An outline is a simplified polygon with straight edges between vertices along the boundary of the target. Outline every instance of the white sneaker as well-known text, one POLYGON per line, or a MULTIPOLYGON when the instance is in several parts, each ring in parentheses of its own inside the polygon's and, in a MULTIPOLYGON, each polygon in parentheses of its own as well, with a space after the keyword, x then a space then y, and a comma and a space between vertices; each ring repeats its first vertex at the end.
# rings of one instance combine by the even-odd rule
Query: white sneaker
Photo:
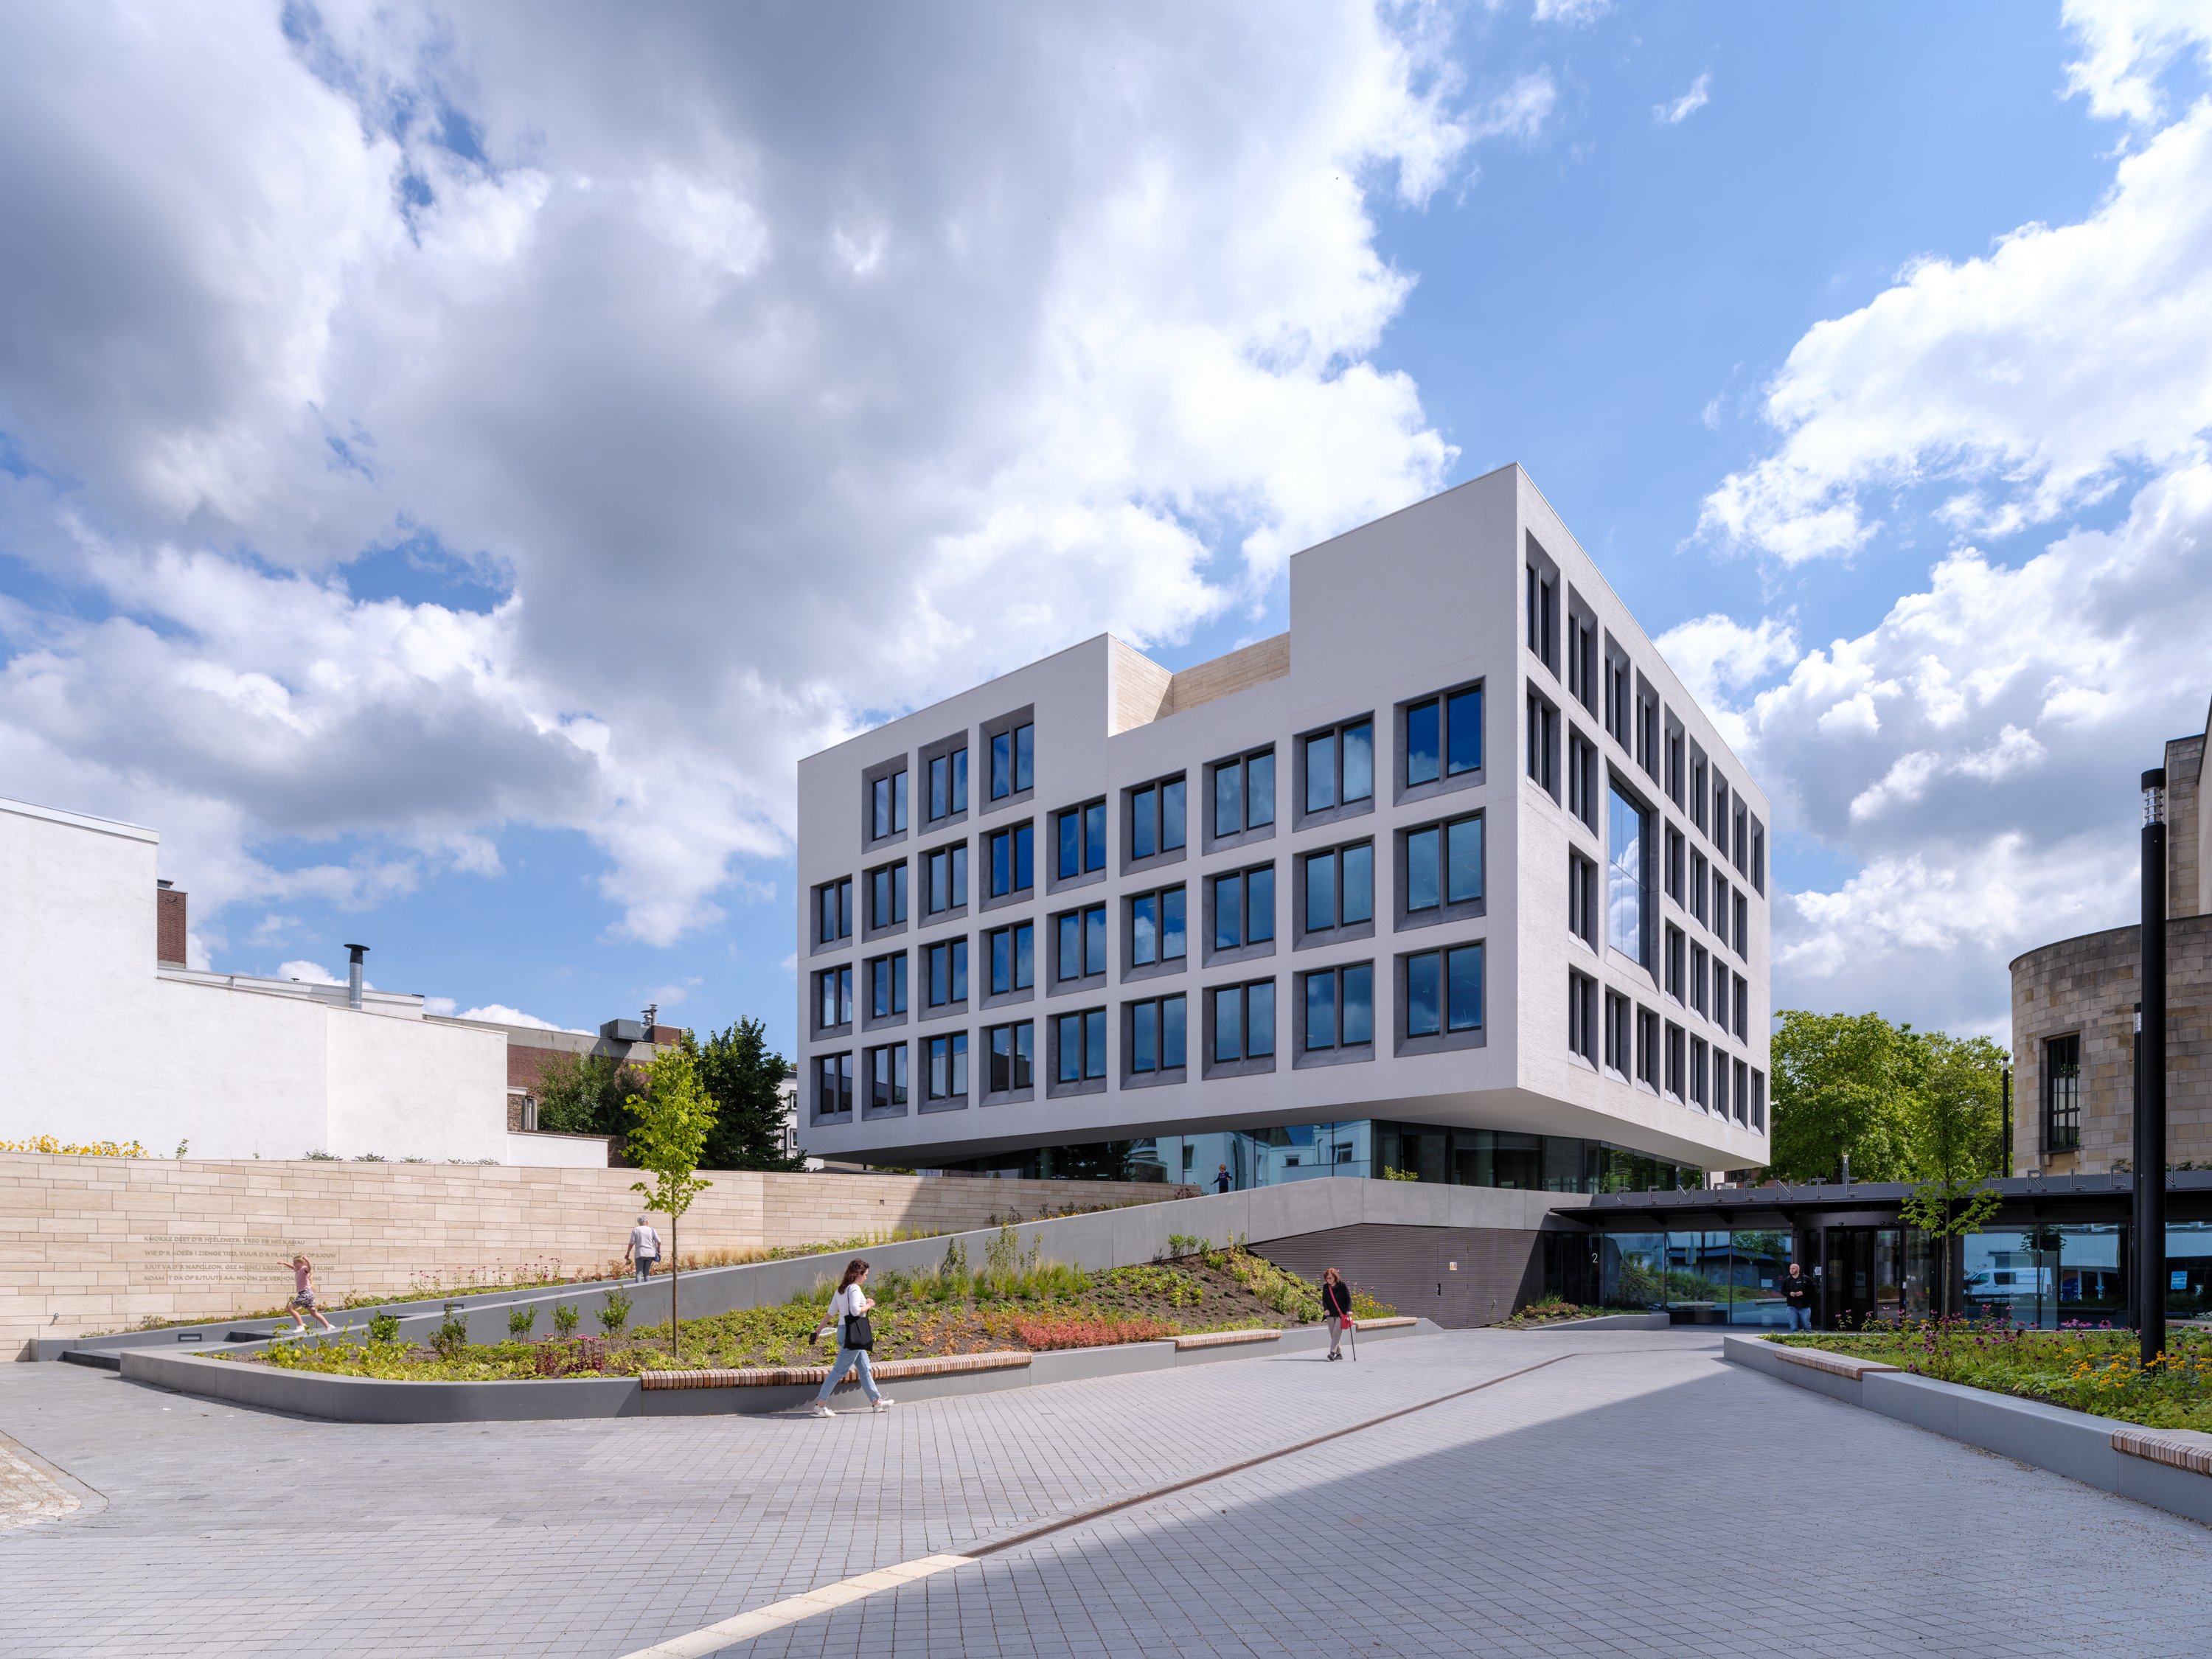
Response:
POLYGON ((811 1407, 811 1415, 817 1418, 832 1418, 836 1414, 831 1407, 817 1401, 811 1407))
POLYGON ((888 1409, 895 1403, 892 1400, 887 1397, 878 1398, 873 1406, 874 1411, 880 1413, 888 1409))

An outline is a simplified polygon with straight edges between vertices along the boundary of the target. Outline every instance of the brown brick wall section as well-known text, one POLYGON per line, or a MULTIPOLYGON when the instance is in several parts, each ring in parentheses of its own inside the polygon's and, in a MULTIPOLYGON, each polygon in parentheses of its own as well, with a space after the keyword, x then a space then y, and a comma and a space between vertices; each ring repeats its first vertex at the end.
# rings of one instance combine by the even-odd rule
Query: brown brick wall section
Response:
MULTIPOLYGON (((2016 1167, 2033 1170, 2043 1144, 2043 1046, 2047 1038, 2079 1032, 2081 1037, 2082 1105, 2081 1151, 2051 1155, 2041 1166, 2051 1171, 2102 1172, 2130 1157, 2133 1132, 2134 1005, 2139 997, 2140 928, 2127 927, 2066 940, 2027 953, 2012 964, 2016 1167)), ((2171 918, 2168 924, 2168 1156, 2171 1162, 2212 1162, 2212 915, 2171 918)))
POLYGON ((188 894, 184 890, 156 888, 156 963, 181 967, 188 964, 187 918, 188 894))
POLYGON ((2191 916, 2199 914, 2200 826, 2198 806, 2199 778, 2206 738, 2203 735, 2170 741, 2166 747, 2165 767, 2167 776, 2168 865, 2169 868, 2168 917, 2191 916))
MULTIPOLYGON (((349 1293, 400 1294, 424 1286, 419 1276, 477 1279, 548 1263, 572 1271, 617 1257, 638 1206, 632 1170, 109 1158, 0 1153, 0 1340, 12 1357, 33 1334, 54 1337, 122 1328, 148 1318, 220 1318, 279 1305, 292 1283, 277 1258, 301 1250, 316 1262, 318 1288, 335 1303, 349 1293)), ((937 1231, 987 1226, 993 1214, 1032 1217, 1066 1206, 1188 1195, 1194 1189, 1167 1185, 723 1172, 684 1219, 677 1239, 684 1253, 757 1249, 903 1230, 937 1231)))

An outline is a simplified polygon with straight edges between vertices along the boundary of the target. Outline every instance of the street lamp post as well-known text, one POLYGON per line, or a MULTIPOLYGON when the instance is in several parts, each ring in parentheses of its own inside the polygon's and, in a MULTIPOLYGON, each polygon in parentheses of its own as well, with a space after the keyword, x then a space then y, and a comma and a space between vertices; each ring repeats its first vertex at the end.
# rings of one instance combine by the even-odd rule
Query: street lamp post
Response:
POLYGON ((2134 1115, 2135 1221, 2136 1237, 2140 1360, 2147 1367, 2164 1351, 2166 1331, 2165 1207, 2166 1133, 2166 878, 2164 769, 2154 769, 2141 775, 2144 812, 2141 847, 2141 1000, 2136 1041, 2137 1085, 2134 1115))

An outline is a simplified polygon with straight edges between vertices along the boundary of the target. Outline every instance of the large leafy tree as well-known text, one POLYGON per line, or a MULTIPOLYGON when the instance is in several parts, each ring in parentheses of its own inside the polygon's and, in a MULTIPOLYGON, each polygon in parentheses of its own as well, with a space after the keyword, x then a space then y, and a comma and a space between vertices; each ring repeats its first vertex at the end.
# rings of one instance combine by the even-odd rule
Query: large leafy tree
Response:
POLYGON ((1985 1183, 1990 1173, 2002 1173, 2001 1089, 2007 1056, 1988 1038, 1957 1039, 1941 1033, 1910 1034, 1919 1057, 1917 1085, 1908 1100, 1905 1119, 1911 1177, 1921 1183, 1902 1206, 1901 1219, 1924 1231, 1940 1244, 1942 1311, 1949 1312, 1952 1240, 1978 1230, 1999 1206, 1999 1194, 1985 1183))
POLYGON ((1849 1154, 1856 1179, 1897 1182, 1911 1175, 1911 1107, 1924 1065, 1923 1052, 1907 1028, 1894 1025, 1876 1013, 1820 1015, 1801 1010, 1784 1010, 1771 1043, 1772 1091, 1771 1170, 1784 1180, 1838 1179, 1844 1155, 1849 1154))
POLYGON ((550 1054, 543 1063, 534 1091, 538 1103, 538 1124, 541 1130, 568 1133, 617 1136, 627 1134, 631 1123, 624 1104, 629 1097, 648 1089, 646 1073, 612 1056, 580 1054, 561 1051, 550 1054))
POLYGON ((708 1136, 700 1167, 716 1170, 792 1171, 804 1169, 804 1154, 786 1157, 782 1152, 781 1086, 787 1069, 783 1057, 768 1047, 763 1022, 742 1018, 725 1030, 711 1034, 696 1048, 701 1086, 715 1108, 716 1120, 708 1136))

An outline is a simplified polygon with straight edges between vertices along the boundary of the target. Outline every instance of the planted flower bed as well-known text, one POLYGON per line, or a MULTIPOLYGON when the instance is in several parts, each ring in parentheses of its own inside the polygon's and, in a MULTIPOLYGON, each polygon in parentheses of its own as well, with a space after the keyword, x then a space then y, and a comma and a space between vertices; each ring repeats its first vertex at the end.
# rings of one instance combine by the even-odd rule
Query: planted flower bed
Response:
POLYGON ((1782 1344, 1890 1364, 1909 1373, 2036 1401, 2151 1427, 2212 1431, 2212 1335, 2195 1330, 2170 1329, 2166 1354, 2148 1369, 2139 1364, 2137 1335, 2132 1330, 2081 1327, 2045 1331, 1954 1319, 1920 1322, 1849 1333, 1796 1334, 1771 1340, 1782 1344))
MULTIPOLYGON (((1318 1288, 1243 1249, 1209 1250, 1170 1261, 1090 1272, 1019 1254, 1009 1229, 990 1248, 984 1265, 971 1270, 957 1243, 941 1265, 917 1273, 884 1272, 871 1278, 877 1361, 1109 1346, 1200 1332, 1311 1323, 1322 1315, 1318 1288)), ((236 1363, 395 1380, 484 1380, 633 1376, 645 1370, 749 1369, 825 1364, 831 1345, 816 1345, 831 1285, 827 1279, 786 1304, 681 1322, 681 1352, 672 1355, 667 1323, 628 1329, 626 1298, 616 1298, 603 1334, 579 1335, 572 1310, 556 1309, 556 1332, 540 1340, 526 1328, 504 1343, 470 1345, 457 1320, 425 1346, 397 1341, 392 1327, 374 1329, 366 1345, 309 1340, 238 1359, 236 1363)), ((1356 1293, 1355 1312, 1382 1318, 1392 1310, 1356 1293)))

